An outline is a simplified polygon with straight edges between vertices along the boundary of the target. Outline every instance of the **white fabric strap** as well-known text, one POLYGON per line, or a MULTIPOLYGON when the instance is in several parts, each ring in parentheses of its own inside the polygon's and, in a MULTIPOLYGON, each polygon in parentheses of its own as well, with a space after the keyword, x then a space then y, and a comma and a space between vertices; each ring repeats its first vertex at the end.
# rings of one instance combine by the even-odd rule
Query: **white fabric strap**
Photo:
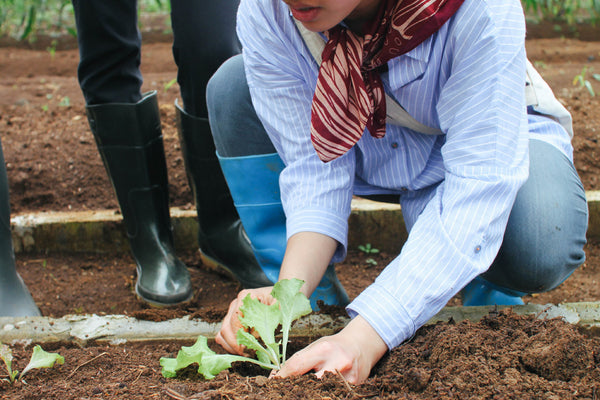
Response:
MULTIPOLYGON (((567 131, 572 139, 573 136, 572 119, 570 114, 564 106, 557 100, 548 84, 543 79, 535 69, 533 65, 527 59, 527 73, 525 93, 527 106, 533 106, 534 110, 555 120, 561 124, 567 131)), ((387 122, 396 125, 402 126, 421 133, 431 135, 439 135, 444 134, 441 130, 424 125, 412 117, 397 101, 386 93, 386 106, 387 122)), ((297 27, 304 41, 316 62, 319 66, 322 61, 321 55, 326 43, 318 33, 310 31, 298 21, 294 19, 297 27)))
POLYGON ((551 88, 544 80, 529 60, 527 60, 526 95, 527 106, 532 106, 535 111, 551 118, 561 124, 572 138, 574 134, 572 122, 572 116, 559 100, 555 97, 551 88))

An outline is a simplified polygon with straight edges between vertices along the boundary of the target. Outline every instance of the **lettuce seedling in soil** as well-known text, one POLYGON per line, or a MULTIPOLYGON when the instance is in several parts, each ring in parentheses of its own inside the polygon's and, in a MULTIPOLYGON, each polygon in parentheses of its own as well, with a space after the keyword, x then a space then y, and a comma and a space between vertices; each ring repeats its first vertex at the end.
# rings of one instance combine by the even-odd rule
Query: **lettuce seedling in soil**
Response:
POLYGON ((237 355, 215 353, 208 346, 206 337, 200 336, 193 346, 183 346, 175 358, 161 357, 160 362, 163 376, 169 378, 176 377, 177 371, 195 363, 198 364, 198 373, 202 374, 206 379, 212 379, 221 371, 230 368, 232 363, 238 361, 245 361, 254 363, 266 369, 279 370, 285 361, 289 335, 292 323, 299 318, 312 312, 309 300, 300 290, 305 281, 295 279, 278 281, 274 286, 271 294, 277 301, 271 305, 267 305, 249 295, 244 299, 240 310, 242 314, 239 318, 243 328, 238 330, 236 334, 238 344, 242 345, 256 352, 256 359, 237 355), (281 328, 281 339, 277 341, 276 334, 277 328, 281 328), (255 337, 252 333, 256 333, 260 340, 255 337))
POLYGON ((34 347, 30 361, 21 373, 12 370, 12 352, 8 346, 0 343, 0 357, 4 362, 11 383, 15 381, 17 374, 20 381, 26 373, 32 369, 45 368, 49 368, 53 367, 55 363, 62 364, 64 363, 64 358, 60 355, 56 353, 50 353, 43 350, 39 344, 34 347))

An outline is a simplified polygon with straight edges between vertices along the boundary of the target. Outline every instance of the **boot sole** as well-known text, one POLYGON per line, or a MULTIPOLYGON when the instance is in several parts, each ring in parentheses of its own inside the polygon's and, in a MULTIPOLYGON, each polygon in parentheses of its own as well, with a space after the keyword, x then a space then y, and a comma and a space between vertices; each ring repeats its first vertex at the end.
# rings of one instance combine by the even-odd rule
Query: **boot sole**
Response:
POLYGON ((189 302, 193 299, 194 293, 193 289, 190 293, 189 296, 182 300, 174 302, 161 302, 157 300, 147 298, 142 295, 139 290, 139 286, 136 281, 135 289, 135 293, 138 298, 144 302, 152 306, 160 308, 165 307, 183 304, 189 302))
POLYGON ((200 258, 204 266, 205 266, 210 270, 224 275, 234 281, 239 282, 235 276, 226 266, 215 259, 209 256, 200 250, 199 249, 200 258))

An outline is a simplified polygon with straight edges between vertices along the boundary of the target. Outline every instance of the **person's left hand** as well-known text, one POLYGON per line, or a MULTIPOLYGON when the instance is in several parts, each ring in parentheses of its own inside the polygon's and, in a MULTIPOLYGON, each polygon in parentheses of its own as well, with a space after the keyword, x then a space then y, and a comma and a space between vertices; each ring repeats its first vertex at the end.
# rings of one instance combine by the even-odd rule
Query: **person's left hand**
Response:
POLYGON ((239 292, 237 297, 230 304, 227 315, 222 322, 222 326, 215 339, 215 341, 219 344, 228 352, 232 354, 237 354, 247 356, 245 353, 245 348, 237 343, 237 331, 243 327, 238 317, 241 315, 240 307, 242 306, 244 298, 249 294, 263 303, 269 305, 274 303, 275 299, 271 296, 272 286, 266 287, 252 289, 246 289, 239 292))
POLYGON ((288 359, 280 370, 272 375, 272 377, 285 377, 304 374, 310 371, 315 371, 318 378, 322 377, 325 371, 338 372, 350 383, 358 384, 364 381, 369 375, 372 368, 388 349, 386 344, 371 326, 362 317, 357 316, 341 331, 334 335, 321 338, 298 352, 288 359))

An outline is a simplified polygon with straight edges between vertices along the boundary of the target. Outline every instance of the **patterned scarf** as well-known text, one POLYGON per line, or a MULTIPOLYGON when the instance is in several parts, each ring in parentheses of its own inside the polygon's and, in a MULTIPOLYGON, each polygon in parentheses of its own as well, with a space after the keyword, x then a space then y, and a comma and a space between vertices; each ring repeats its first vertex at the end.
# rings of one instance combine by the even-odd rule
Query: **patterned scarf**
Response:
POLYGON ((311 111, 311 139, 320 159, 326 163, 346 153, 361 137, 366 127, 373 137, 380 138, 385 135, 386 114, 385 91, 377 69, 384 68, 389 60, 408 52, 413 49, 438 30, 459 8, 464 0, 383 0, 377 16, 364 27, 365 36, 360 36, 339 25, 325 32, 328 40, 324 49, 311 111))

